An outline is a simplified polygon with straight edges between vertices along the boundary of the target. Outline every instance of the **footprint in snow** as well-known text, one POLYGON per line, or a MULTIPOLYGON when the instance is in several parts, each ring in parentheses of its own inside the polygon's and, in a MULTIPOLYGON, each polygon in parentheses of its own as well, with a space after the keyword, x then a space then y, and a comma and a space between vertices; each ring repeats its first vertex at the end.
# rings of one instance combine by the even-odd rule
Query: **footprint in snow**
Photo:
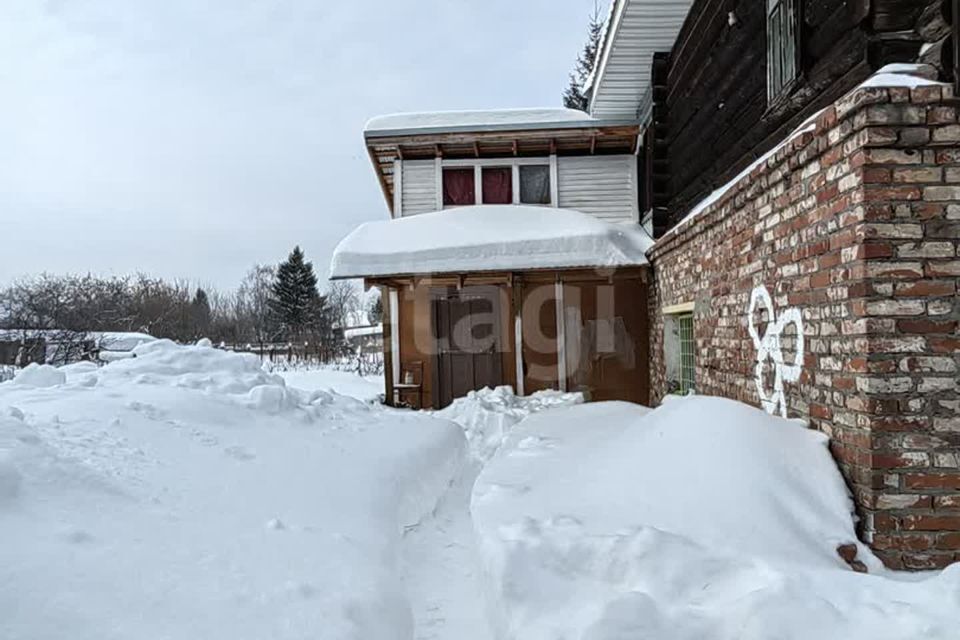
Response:
POLYGON ((210 435, 198 430, 194 430, 192 434, 197 440, 201 445, 208 446, 215 446, 219 444, 218 439, 214 436, 210 435))
POLYGON ((161 413, 154 405, 137 401, 132 401, 127 404, 127 408, 131 410, 145 415, 148 419, 155 420, 159 419, 161 417, 161 413))
POLYGON ((236 445, 232 445, 224 448, 224 453, 228 456, 237 460, 244 461, 252 460, 256 458, 256 454, 242 446, 236 445))
POLYGON ((94 541, 94 536, 90 533, 82 529, 76 528, 68 529, 61 534, 61 537, 67 542, 74 544, 87 544, 94 541))

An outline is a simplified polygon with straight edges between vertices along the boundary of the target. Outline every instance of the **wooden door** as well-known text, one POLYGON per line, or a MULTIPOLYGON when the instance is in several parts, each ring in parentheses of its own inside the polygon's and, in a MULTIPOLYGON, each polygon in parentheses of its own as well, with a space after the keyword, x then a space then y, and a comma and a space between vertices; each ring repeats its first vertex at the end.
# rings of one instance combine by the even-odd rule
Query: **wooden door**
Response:
POLYGON ((520 347, 522 355, 522 368, 524 379, 524 394, 529 395, 542 390, 559 389, 556 305, 556 288, 554 284, 531 284, 524 284, 521 300, 522 343, 520 347))
POLYGON ((499 297, 495 292, 473 292, 466 289, 459 292, 447 294, 433 300, 434 324, 437 338, 436 375, 437 389, 435 407, 445 407, 458 397, 464 397, 469 391, 502 385, 501 352, 501 337, 499 297))

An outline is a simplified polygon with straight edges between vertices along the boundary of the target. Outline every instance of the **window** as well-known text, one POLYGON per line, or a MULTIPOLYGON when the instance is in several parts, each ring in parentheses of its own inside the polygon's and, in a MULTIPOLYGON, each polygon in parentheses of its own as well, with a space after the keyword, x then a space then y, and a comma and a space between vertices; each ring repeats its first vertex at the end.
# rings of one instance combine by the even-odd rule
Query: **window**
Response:
POLYGON ((684 395, 695 392, 695 353, 696 345, 694 335, 694 327, 692 305, 680 305, 673 309, 665 310, 664 323, 664 354, 668 392, 684 395))
POLYGON ((551 203, 550 165, 519 165, 520 203, 524 204, 547 205, 551 203))
POLYGON ((693 318, 692 314, 684 314, 677 317, 677 323, 679 335, 680 355, 680 393, 685 394, 694 391, 695 364, 694 355, 695 344, 693 330, 693 318))
POLYGON ((471 166, 467 168, 443 168, 443 206, 459 206, 476 204, 476 195, 474 175, 474 170, 471 166))
POLYGON ((768 102, 772 102, 786 92, 791 84, 798 77, 799 59, 799 0, 767 0, 767 68, 768 102))
POLYGON ((513 200, 512 171, 512 167, 484 167, 482 170, 482 200, 483 204, 511 204, 513 200))
POLYGON ((501 205, 516 204, 556 206, 554 192, 555 170, 550 161, 526 158, 469 160, 453 159, 443 161, 442 178, 442 207, 452 207, 481 204, 490 205, 501 205))

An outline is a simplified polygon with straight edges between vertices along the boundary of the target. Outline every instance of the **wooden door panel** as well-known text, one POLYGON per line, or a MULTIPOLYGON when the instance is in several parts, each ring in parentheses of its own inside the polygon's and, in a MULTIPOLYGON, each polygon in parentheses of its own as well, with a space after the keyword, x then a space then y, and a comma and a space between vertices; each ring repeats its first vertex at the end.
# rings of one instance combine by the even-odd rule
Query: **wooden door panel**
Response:
POLYGON ((434 300, 434 314, 437 330, 437 357, 439 394, 440 406, 446 406, 455 398, 464 396, 471 391, 487 387, 495 387, 502 383, 501 355, 499 351, 500 340, 499 299, 495 291, 481 295, 468 290, 434 300))

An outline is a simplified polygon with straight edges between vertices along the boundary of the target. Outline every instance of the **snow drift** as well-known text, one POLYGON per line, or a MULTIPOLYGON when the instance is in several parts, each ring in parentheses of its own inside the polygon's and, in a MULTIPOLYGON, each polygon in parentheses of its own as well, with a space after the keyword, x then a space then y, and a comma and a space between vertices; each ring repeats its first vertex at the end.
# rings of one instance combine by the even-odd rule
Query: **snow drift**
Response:
POLYGON ((405 640, 412 635, 412 615, 396 561, 404 530, 431 513, 464 462, 466 441, 457 425, 423 415, 387 410, 327 391, 289 389, 281 378, 261 370, 257 359, 213 349, 205 342, 189 348, 158 340, 135 348, 135 357, 98 368, 90 363, 21 372, 19 380, 0 385, 0 638, 6 640, 168 638, 320 638, 362 640, 405 640))
POLYGON ((825 436, 731 400, 698 397, 672 401, 653 411, 625 403, 597 403, 535 414, 515 427, 475 484, 471 507, 488 577, 490 607, 501 638, 677 639, 792 638, 954 638, 960 605, 960 566, 924 582, 893 580, 864 546, 858 544, 858 555, 876 575, 854 574, 836 555, 837 544, 856 542, 849 494, 828 452, 825 436))
POLYGON ((545 390, 523 397, 515 395, 511 387, 503 386, 494 389, 487 388, 471 392, 465 397, 457 399, 450 405, 434 414, 456 423, 463 429, 473 458, 478 461, 486 461, 499 449, 513 427, 531 414, 550 408, 579 404, 584 401, 582 394, 545 390))

